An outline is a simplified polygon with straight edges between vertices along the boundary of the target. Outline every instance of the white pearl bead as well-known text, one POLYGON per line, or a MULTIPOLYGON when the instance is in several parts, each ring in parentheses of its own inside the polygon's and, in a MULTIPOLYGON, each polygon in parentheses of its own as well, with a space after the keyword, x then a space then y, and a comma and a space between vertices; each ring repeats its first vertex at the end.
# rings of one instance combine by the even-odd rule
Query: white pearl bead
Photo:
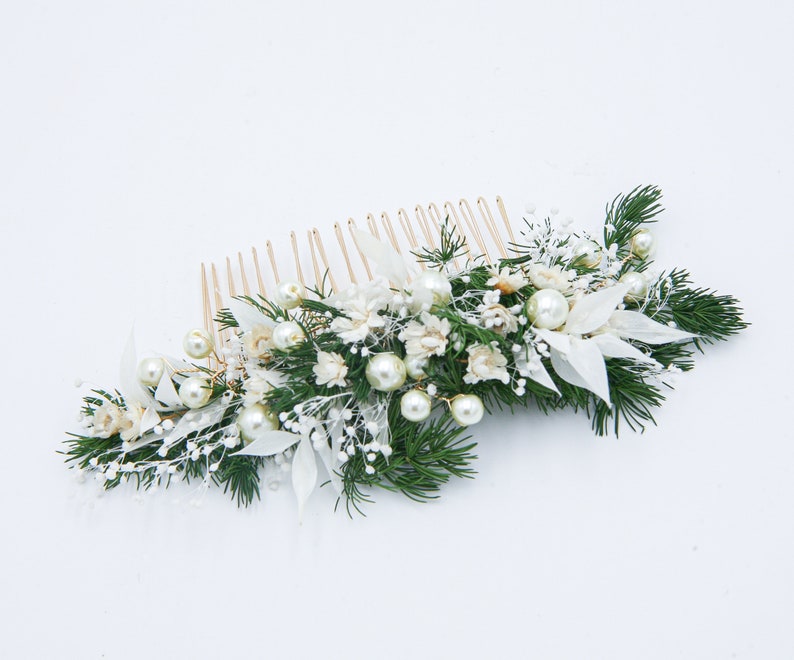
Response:
POLYGON ((630 246, 632 254, 642 259, 646 259, 654 254, 656 246, 656 240, 654 235, 648 230, 640 230, 631 237, 630 246))
POLYGON ((415 356, 413 357, 406 357, 404 361, 408 376, 415 380, 420 380, 428 375, 424 372, 425 360, 415 356))
POLYGON ((285 321, 276 325, 273 331, 272 340, 275 347, 280 350, 284 351, 288 351, 304 341, 306 337, 302 328, 295 321, 285 321))
POLYGON ((214 339, 203 329, 197 328, 189 331, 185 336, 183 340, 183 347, 186 354, 190 357, 196 359, 203 359, 210 355, 214 349, 214 339))
POLYGON ((283 281, 278 284, 274 296, 275 303, 281 307, 288 310, 296 308, 301 305, 306 294, 305 288, 301 283, 293 281, 283 281))
POLYGON ((588 240, 581 240, 574 248, 573 254, 575 263, 588 268, 595 268, 600 265, 602 258, 602 252, 600 246, 595 242, 588 240))
POLYGON ((477 395, 471 394, 463 394, 455 397, 450 403, 450 409, 453 419, 462 426, 469 426, 477 423, 482 419, 484 412, 484 406, 482 400, 477 395))
POLYGON ((628 301, 642 300, 646 297, 648 290, 648 281, 646 276, 640 272, 632 271, 624 274, 620 279, 621 283, 628 285, 629 289, 624 298, 628 301))
MULTIPOLYGON (((426 296, 421 295, 429 292, 432 301, 431 306, 445 306, 451 299, 451 285, 446 275, 440 271, 430 270, 425 270, 410 285, 412 291, 419 301, 426 296)), ((422 311, 414 304, 414 312, 422 311)))
POLYGON ((257 403, 243 409, 238 415, 235 421, 242 437, 246 442, 250 442, 254 440, 263 433, 276 430, 280 427, 277 416, 271 410, 265 406, 257 403))
POLYGON ((165 368, 164 361, 160 358, 145 358, 139 362, 136 373, 139 383, 144 386, 151 387, 156 387, 159 383, 163 375, 165 368))
POLYGON ((542 289, 533 294, 526 303, 526 314, 535 327, 542 329, 554 329, 559 327, 566 321, 569 311, 568 301, 560 292, 554 289, 542 289))
POLYGON ((378 391, 387 392, 393 391, 399 389, 405 382, 407 375, 405 363, 398 357, 391 353, 381 353, 372 357, 368 363, 365 372, 366 377, 371 386, 378 391))
POLYGON ((431 412, 432 406, 432 402, 430 396, 423 391, 419 390, 410 390, 401 396, 400 407, 402 416, 409 421, 414 422, 421 422, 428 418, 431 412))
POLYGON ((180 399, 185 406, 192 409, 201 407, 207 404, 212 394, 212 390, 209 381, 201 377, 190 377, 183 381, 179 388, 178 392, 180 399))

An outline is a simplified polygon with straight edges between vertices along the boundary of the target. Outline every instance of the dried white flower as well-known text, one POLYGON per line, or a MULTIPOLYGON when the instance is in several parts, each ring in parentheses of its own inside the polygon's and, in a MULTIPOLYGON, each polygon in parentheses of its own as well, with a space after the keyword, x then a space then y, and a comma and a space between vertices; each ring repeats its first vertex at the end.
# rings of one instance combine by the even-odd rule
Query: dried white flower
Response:
POLYGON ((391 293, 382 286, 370 284, 362 286, 352 286, 337 299, 335 305, 344 315, 336 317, 330 325, 330 329, 337 334, 344 343, 354 343, 362 341, 374 330, 385 327, 385 319, 378 313, 386 308, 392 297, 391 293))
POLYGON ((246 354, 252 358, 264 358, 269 356, 273 348, 273 331, 272 327, 264 325, 254 325, 251 330, 243 334, 243 344, 246 354))
POLYGON ((140 405, 127 403, 127 410, 124 411, 118 425, 120 433, 121 439, 126 442, 134 439, 140 436, 141 423, 144 412, 140 405))
POLYGON ((94 437, 103 438, 109 438, 119 430, 122 414, 118 406, 109 401, 105 401, 100 407, 95 410, 93 417, 93 423, 92 425, 94 437))
POLYGON ((325 384, 329 387, 337 386, 342 387, 346 385, 345 378, 348 372, 348 368, 345 363, 343 358, 340 354, 333 352, 332 353, 321 351, 318 354, 318 362, 313 368, 317 384, 321 385, 325 384))
POLYGON ((528 281, 521 270, 511 273, 508 268, 503 268, 498 271, 491 271, 491 277, 486 284, 493 287, 505 295, 514 293, 528 284, 528 281))
POLYGON ((560 265, 548 266, 540 264, 532 264, 529 269, 529 276, 532 283, 537 289, 554 289, 562 292, 568 290, 571 285, 571 279, 577 274, 573 271, 563 270, 560 265))
POLYGON ((468 359, 467 373, 463 376, 464 383, 473 384, 486 380, 498 380, 506 384, 510 381, 506 368, 507 360, 498 348, 495 341, 491 345, 475 344, 467 348, 468 359))
POLYGON ((442 319, 427 312, 423 312, 420 316, 421 323, 411 320, 400 333, 397 337, 406 344, 406 357, 424 361, 434 355, 438 356, 443 355, 447 347, 450 330, 450 325, 448 319, 442 319))
POLYGON ((482 304, 478 306, 477 310, 480 314, 480 324, 484 327, 502 335, 514 332, 518 329, 518 318, 513 314, 504 306, 499 303, 500 295, 500 289, 490 292, 484 294, 482 304))

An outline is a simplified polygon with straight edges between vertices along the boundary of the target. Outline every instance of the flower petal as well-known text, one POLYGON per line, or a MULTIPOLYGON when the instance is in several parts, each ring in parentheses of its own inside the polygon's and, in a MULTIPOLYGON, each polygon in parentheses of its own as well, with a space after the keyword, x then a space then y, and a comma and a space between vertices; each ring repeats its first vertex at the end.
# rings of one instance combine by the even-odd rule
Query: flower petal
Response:
POLYGON ((244 455, 266 457, 281 453, 296 444, 301 438, 299 435, 283 431, 268 431, 263 433, 249 444, 231 455, 244 455))
POLYGON ((639 312, 633 311, 617 310, 609 317, 609 327, 621 336, 651 344, 662 344, 689 339, 697 337, 696 335, 659 323, 639 312))
POLYGON ((576 303, 570 312, 565 327, 565 332, 580 335, 591 333, 608 322, 611 315, 624 298, 630 287, 624 284, 616 284, 616 285, 585 295, 576 303))
POLYGON ((566 355, 555 349, 551 349, 551 359, 553 367, 559 376, 573 385, 587 389, 597 395, 606 403, 611 406, 609 395, 609 385, 605 362, 598 345, 590 340, 584 340, 571 337, 571 349, 566 355))
POLYGON ((385 277, 401 289, 406 285, 408 277, 408 271, 402 257, 391 245, 379 240, 369 233, 353 228, 353 234, 356 245, 363 255, 374 263, 376 273, 385 277))
POLYGON ((229 300, 227 306, 238 323, 240 328, 243 332, 247 332, 257 325, 262 325, 271 327, 275 327, 275 321, 245 301, 233 298, 229 300))
POLYGON ((570 351, 571 343, 571 337, 563 333, 545 329, 535 329, 535 334, 546 342, 551 347, 563 353, 566 353, 570 351))
POLYGON ((176 390, 168 370, 165 370, 155 391, 155 396, 156 400, 169 407, 182 407, 182 403, 176 390))
POLYGON ((606 333, 592 336, 590 341, 593 341, 599 348, 604 357, 633 359, 638 362, 653 364, 658 364, 657 361, 637 348, 610 333, 606 333))
POLYGON ((296 450, 292 464, 292 483, 298 502, 298 513, 299 519, 301 521, 305 504, 315 487, 317 476, 317 467, 314 452, 311 441, 308 436, 304 436, 301 440, 296 450))

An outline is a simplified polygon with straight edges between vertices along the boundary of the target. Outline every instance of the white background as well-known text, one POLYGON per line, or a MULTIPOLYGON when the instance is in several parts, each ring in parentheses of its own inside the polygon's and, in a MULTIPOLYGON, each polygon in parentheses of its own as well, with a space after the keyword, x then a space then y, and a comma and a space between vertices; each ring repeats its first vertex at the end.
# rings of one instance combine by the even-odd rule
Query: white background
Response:
POLYGON ((3 331, 0 589, 0 655, 4 658, 794 658, 794 452, 790 416, 791 331, 792 47, 794 12, 788 2, 400 3, 23 2, 0 1, 0 206, 3 331), (285 488, 248 510, 238 510, 221 492, 211 492, 196 509, 182 489, 135 502, 129 490, 97 497, 94 483, 78 485, 57 454, 65 430, 77 430, 77 376, 96 386, 116 386, 118 359, 134 322, 139 349, 177 353, 184 330, 201 323, 197 265, 272 239, 284 246, 287 231, 434 200, 502 195, 516 220, 529 200, 597 231, 606 201, 642 182, 663 186, 667 210, 658 229, 660 262, 689 267, 699 283, 739 296, 753 327, 736 340, 713 349, 684 377, 647 433, 595 439, 585 418, 530 414, 493 418, 474 429, 479 442, 478 479, 450 484, 440 501, 425 506, 382 493, 363 519, 333 513, 333 495, 325 489, 314 497, 299 527, 292 495, 285 488))

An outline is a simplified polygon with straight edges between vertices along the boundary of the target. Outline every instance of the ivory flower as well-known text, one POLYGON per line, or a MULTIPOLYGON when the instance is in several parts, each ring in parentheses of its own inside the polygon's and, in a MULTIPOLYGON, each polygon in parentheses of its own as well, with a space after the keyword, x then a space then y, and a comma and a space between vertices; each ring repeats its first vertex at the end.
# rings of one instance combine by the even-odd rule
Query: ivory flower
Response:
POLYGON ((273 327, 264 325, 258 324, 252 327, 250 331, 243 334, 243 345, 248 356, 252 358, 263 358, 269 356, 273 348, 273 327))
POLYGON ((425 362, 432 355, 440 356, 444 354, 448 344, 448 335, 450 331, 450 325, 448 319, 442 319, 427 312, 423 312, 420 316, 421 322, 410 321, 397 337, 406 344, 406 358, 425 362))
POLYGON ((564 270, 560 265, 546 266, 542 264, 532 264, 529 269, 529 276, 532 283, 537 289, 554 289, 563 292, 568 290, 571 286, 571 280, 576 272, 564 270))
POLYGON ((491 271, 491 277, 486 284, 495 288, 504 294, 510 294, 514 293, 527 285, 528 281, 521 270, 511 273, 508 268, 503 268, 497 272, 497 270, 491 271))
POLYGON ((483 297, 483 303, 477 308, 480 313, 480 324, 484 327, 502 335, 514 332, 518 329, 518 319, 506 307, 499 303, 500 295, 500 291, 498 290, 486 293, 483 297))
POLYGON ((120 426, 122 414, 118 406, 109 401, 105 401, 100 407, 95 410, 93 417, 93 436, 100 438, 108 438, 118 432, 120 426))
POLYGON ((374 330, 384 328, 386 320, 378 313, 385 309, 392 296, 388 290, 379 286, 367 285, 359 287, 353 286, 335 301, 335 305, 344 316, 338 316, 331 322, 330 329, 337 334, 344 343, 354 343, 362 341, 374 330))
POLYGON ((468 360, 467 373, 463 376, 464 383, 473 384, 487 380, 499 380, 506 384, 510 381, 506 368, 507 360, 494 341, 491 345, 475 344, 467 348, 468 360))
POLYGON ((124 411, 119 422, 119 430, 122 441, 129 441, 140 436, 141 432, 141 423, 144 412, 141 406, 136 404, 131 404, 127 402, 127 410, 124 411))
POLYGON ((324 384, 330 387, 336 386, 343 387, 347 384, 345 378, 348 372, 348 368, 345 363, 343 358, 340 354, 333 352, 332 353, 321 351, 318 354, 318 363, 312 368, 318 385, 324 384))

